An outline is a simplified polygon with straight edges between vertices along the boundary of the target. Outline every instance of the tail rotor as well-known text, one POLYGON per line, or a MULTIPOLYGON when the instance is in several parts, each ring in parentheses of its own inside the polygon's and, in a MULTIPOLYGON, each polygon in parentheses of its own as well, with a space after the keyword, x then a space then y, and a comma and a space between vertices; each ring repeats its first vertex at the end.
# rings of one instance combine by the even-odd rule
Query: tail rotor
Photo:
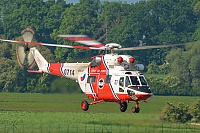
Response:
MULTIPOLYGON (((25 44, 25 46, 21 46, 17 45, 16 48, 16 55, 19 66, 23 69, 24 69, 24 67, 28 65, 28 69, 33 69, 35 67, 36 63, 32 54, 31 54, 29 46, 25 44)), ((27 29, 22 30, 21 35, 22 33, 23 40, 26 42, 31 42, 33 38, 35 33, 34 30, 29 27, 25 28, 27 29)))

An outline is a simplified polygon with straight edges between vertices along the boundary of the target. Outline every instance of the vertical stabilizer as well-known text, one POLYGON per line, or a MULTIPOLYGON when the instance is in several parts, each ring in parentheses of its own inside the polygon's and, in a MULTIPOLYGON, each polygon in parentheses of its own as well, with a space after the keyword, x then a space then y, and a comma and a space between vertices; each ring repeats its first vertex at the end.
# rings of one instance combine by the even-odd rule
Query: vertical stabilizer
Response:
POLYGON ((32 53, 35 60, 39 68, 39 70, 44 71, 42 72, 46 72, 47 71, 48 63, 45 59, 35 47, 34 47, 30 49, 31 53, 32 53))

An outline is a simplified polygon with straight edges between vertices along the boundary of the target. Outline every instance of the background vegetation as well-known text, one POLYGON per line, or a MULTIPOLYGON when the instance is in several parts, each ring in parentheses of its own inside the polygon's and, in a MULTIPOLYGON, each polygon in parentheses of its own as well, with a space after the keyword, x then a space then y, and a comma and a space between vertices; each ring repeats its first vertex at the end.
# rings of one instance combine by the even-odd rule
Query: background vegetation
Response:
MULTIPOLYGON (((141 1, 134 4, 130 4, 119 2, 101 2, 98 0, 82 0, 77 4, 68 4, 63 0, 49 0, 45 1, 41 0, 0 0, 0 34, 1 38, 12 39, 18 38, 22 29, 28 26, 33 27, 36 33, 34 38, 40 42, 55 43, 73 45, 78 45, 74 43, 57 37, 58 34, 85 34, 104 43, 115 42, 120 44, 124 47, 129 47, 143 45, 156 45, 173 43, 198 42, 179 48, 171 48, 131 51, 122 52, 118 54, 129 54, 135 57, 137 63, 141 63, 145 65, 147 74, 154 74, 154 76, 147 76, 148 80, 153 92, 160 95, 200 95, 200 73, 200 46, 198 41, 200 38, 200 4, 199 0, 155 0, 141 1)), ((51 75, 34 75, 26 73, 25 70, 20 70, 16 63, 15 54, 15 46, 8 43, 1 43, 0 52, 0 90, 7 92, 41 92, 45 93, 62 92, 70 92, 81 91, 75 82, 68 79, 64 80, 51 75)), ((78 58, 83 59, 88 59, 95 54, 99 54, 98 51, 75 50, 60 48, 42 48, 41 51, 48 61, 58 62, 69 60, 73 61, 78 58)))

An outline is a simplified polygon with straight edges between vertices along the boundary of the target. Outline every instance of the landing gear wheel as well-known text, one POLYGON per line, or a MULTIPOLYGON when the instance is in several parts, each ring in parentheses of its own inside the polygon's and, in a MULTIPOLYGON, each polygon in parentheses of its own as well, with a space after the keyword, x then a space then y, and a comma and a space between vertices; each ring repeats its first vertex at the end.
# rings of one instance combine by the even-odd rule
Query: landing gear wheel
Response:
POLYGON ((132 110, 133 113, 139 113, 140 112, 140 108, 138 107, 139 108, 133 107, 132 110))
POLYGON ((81 103, 81 106, 82 110, 87 111, 89 109, 89 105, 87 101, 83 100, 81 103))
POLYGON ((140 112, 140 108, 139 107, 135 109, 135 113, 139 113, 140 112))
POLYGON ((120 106, 120 110, 121 112, 125 112, 127 109, 127 103, 125 101, 121 103, 120 106))

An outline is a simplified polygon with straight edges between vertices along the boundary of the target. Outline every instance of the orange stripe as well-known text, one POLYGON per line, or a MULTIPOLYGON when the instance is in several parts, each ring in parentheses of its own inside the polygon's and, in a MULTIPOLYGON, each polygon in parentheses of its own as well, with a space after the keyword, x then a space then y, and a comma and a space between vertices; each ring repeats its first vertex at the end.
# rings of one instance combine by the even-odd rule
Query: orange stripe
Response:
POLYGON ((61 67, 61 63, 50 63, 50 68, 49 69, 50 73, 58 76, 63 76, 60 70, 61 67))

